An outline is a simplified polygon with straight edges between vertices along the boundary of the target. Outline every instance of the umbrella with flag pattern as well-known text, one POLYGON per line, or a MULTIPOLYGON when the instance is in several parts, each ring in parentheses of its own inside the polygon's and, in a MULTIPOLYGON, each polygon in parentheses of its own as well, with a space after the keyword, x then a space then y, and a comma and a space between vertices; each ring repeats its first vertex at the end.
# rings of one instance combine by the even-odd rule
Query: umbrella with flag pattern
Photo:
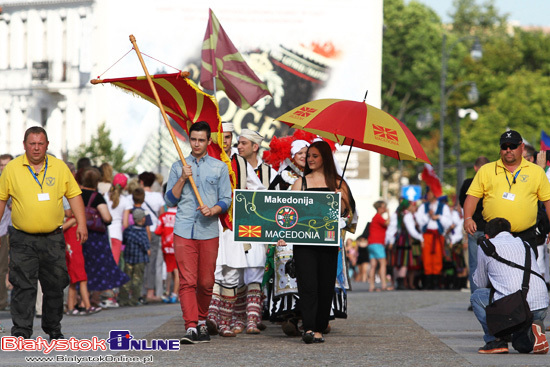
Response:
POLYGON ((299 106, 275 119, 288 125, 292 128, 304 130, 344 145, 353 146, 378 153, 401 160, 407 160, 430 163, 428 157, 415 137, 405 125, 396 118, 385 112, 364 102, 336 99, 319 99, 299 106))

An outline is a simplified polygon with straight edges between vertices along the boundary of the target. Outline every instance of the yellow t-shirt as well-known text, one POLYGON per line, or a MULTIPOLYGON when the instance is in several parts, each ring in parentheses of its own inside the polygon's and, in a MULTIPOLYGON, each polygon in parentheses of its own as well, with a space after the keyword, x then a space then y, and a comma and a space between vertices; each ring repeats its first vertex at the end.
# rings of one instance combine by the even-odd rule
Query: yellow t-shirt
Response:
POLYGON ((29 164, 27 157, 23 154, 8 163, 0 177, 0 200, 7 201, 10 196, 12 197, 12 224, 17 229, 29 233, 50 233, 63 224, 64 213, 62 199, 64 195, 69 199, 80 195, 81 191, 72 174, 64 162, 50 155, 45 156, 47 164, 43 164, 41 171, 34 177, 30 170, 34 170, 29 164))
POLYGON ((467 194, 483 199, 483 216, 486 221, 499 217, 507 219, 511 224, 511 232, 521 232, 535 225, 537 214, 537 200, 544 201, 550 200, 550 183, 542 168, 522 158, 520 165, 513 173, 505 168, 501 159, 497 161, 486 164, 479 169, 472 182, 467 194))

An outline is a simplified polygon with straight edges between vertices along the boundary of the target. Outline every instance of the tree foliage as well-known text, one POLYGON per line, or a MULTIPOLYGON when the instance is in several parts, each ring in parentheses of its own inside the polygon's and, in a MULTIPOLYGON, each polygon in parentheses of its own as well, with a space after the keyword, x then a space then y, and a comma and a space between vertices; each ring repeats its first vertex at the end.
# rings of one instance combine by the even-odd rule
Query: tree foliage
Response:
POLYGON ((452 29, 454 33, 463 35, 466 34, 471 34, 472 31, 489 31, 497 29, 504 30, 506 26, 508 14, 501 15, 494 4, 494 0, 490 0, 486 1, 482 4, 477 4, 475 0, 454 0, 453 3, 454 10, 449 14, 453 20, 452 25, 452 29))
POLYGON ((109 163, 113 167, 114 171, 119 172, 135 173, 136 171, 133 162, 133 157, 127 160, 124 160, 125 152, 120 143, 115 147, 110 137, 110 131, 104 122, 98 126, 97 135, 93 136, 88 144, 83 144, 71 155, 71 159, 76 163, 81 158, 85 157, 90 158, 94 166, 99 166, 103 163, 109 163))
POLYGON ((414 1, 407 5, 401 0, 385 0, 384 5, 383 64, 382 68, 383 102, 382 108, 386 111, 390 111, 399 119, 403 119, 408 112, 431 104, 433 97, 438 94, 439 76, 438 67, 441 41, 440 20, 436 13, 428 7, 414 1))
MULTIPOLYGON (((441 20, 433 10, 426 6, 414 1, 407 4, 402 0, 384 0, 384 20, 382 78, 382 109, 404 122, 420 141, 424 138, 431 139, 429 131, 415 127, 418 116, 433 105, 439 90, 439 77, 441 46, 441 20)), ((383 179, 389 179, 398 169, 397 161, 387 157, 383 157, 383 179)), ((406 162, 403 167, 406 175, 414 176, 415 165, 406 162)))
MULTIPOLYGON (((402 0, 385 0, 384 5, 384 20, 382 94, 383 109, 403 121, 418 139, 434 165, 438 165, 439 123, 417 126, 419 112, 427 109, 432 112, 434 121, 439 121, 440 111, 440 84, 442 60, 442 38, 446 34, 448 59, 446 91, 450 91, 447 97, 447 115, 444 126, 445 166, 444 182, 451 186, 456 185, 456 171, 454 167, 459 150, 461 161, 469 166, 469 175, 473 174, 473 161, 482 154, 493 160, 498 158, 498 141, 501 134, 509 128, 517 130, 538 150, 541 129, 550 130, 548 121, 550 114, 550 35, 541 32, 508 27, 506 14, 501 14, 492 0, 480 4, 474 0, 454 0, 454 10, 450 13, 452 24, 443 24, 431 9, 414 1, 407 4, 402 0), (456 113, 459 108, 474 108, 480 117, 477 121, 471 121, 469 117, 459 120, 456 113), (483 46, 482 60, 474 61, 468 53, 476 37, 483 46), (479 92, 479 101, 471 102, 467 99, 468 82, 475 82, 479 92), (457 146, 458 138, 457 131, 460 131, 460 150, 457 146)), ((404 174, 414 181, 421 166, 404 161, 404 174)), ((385 180, 398 168, 395 160, 384 158, 385 180)))

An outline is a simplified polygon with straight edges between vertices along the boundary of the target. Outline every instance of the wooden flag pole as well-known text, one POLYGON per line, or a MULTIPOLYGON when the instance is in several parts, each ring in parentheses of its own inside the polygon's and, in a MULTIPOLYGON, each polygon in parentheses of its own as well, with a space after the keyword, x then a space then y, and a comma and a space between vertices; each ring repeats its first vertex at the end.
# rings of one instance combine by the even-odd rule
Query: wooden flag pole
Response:
MULTIPOLYGON (((184 166, 188 165, 186 162, 176 137, 170 124, 168 118, 155 87, 138 47, 134 35, 129 35, 130 41, 132 43, 144 71, 149 84, 151 88, 156 101, 173 141, 179 156, 184 166)), ((189 181, 191 185, 199 203, 199 207, 204 205, 199 193, 196 185, 192 177, 188 177, 189 181)))

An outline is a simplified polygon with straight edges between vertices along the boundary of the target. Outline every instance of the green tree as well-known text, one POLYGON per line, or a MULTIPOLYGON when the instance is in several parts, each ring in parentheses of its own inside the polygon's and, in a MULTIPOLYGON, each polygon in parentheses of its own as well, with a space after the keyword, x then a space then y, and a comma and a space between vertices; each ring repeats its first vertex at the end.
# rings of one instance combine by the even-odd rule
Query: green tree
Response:
POLYGON ((508 14, 499 14, 498 10, 494 4, 494 0, 488 0, 480 5, 476 3, 476 0, 453 0, 454 11, 449 14, 452 19, 452 32, 460 35, 469 34, 473 32, 494 32, 498 29, 499 31, 506 30, 508 14))
MULTIPOLYGON (((454 10, 450 13, 452 24, 443 24, 431 9, 414 1, 407 4, 402 0, 385 0, 384 5, 384 16, 382 94, 382 108, 403 121, 418 139, 434 166, 438 163, 439 123, 434 123, 421 126, 417 124, 419 115, 426 110, 432 111, 434 121, 439 121, 442 36, 446 35, 448 57, 446 90, 450 91, 447 96, 447 117, 444 124, 445 168, 443 182, 451 186, 456 185, 456 171, 453 167, 457 163, 458 143, 457 127, 459 125, 461 161, 469 166, 469 175, 473 174, 473 161, 481 154, 492 160, 498 159, 498 142, 500 134, 509 128, 518 130, 538 150, 541 129, 548 128, 550 88, 550 36, 542 32, 509 27, 506 14, 501 14, 492 0, 486 1, 480 5, 474 0, 454 0, 454 10), (456 115, 458 108, 474 108, 480 116, 476 122, 466 118, 459 121, 456 115), (476 37, 481 41, 484 55, 480 61, 474 61, 470 56, 469 51, 476 37), (467 97, 468 87, 467 82, 476 82, 479 93, 479 100, 471 103, 467 97)), ((387 179, 396 173, 397 161, 383 156, 383 178, 387 179)), ((414 182, 422 166, 406 161, 402 165, 404 174, 414 182)))
POLYGON ((433 96, 437 94, 439 79, 438 67, 441 41, 440 20, 436 13, 426 6, 414 1, 406 5, 403 0, 385 0, 384 5, 383 60, 382 71, 382 109, 393 114, 397 119, 402 119, 413 110, 431 105, 433 96))
POLYGON ((124 160, 125 152, 120 143, 115 148, 110 136, 110 131, 104 122, 98 126, 97 135, 93 136, 89 144, 83 144, 69 157, 75 162, 84 157, 90 158, 93 164, 98 166, 105 162, 111 164, 114 170, 117 172, 136 173, 135 165, 133 162, 133 157, 127 160, 124 160))
MULTIPOLYGON (((384 18, 382 74, 382 109, 405 123, 419 141, 429 142, 427 152, 429 158, 435 152, 429 148, 432 141, 431 131, 425 127, 419 129, 416 124, 419 116, 430 110, 438 94, 441 46, 441 21, 437 14, 430 8, 415 1, 406 4, 404 0, 384 0, 384 18)), ((398 168, 398 162, 394 159, 382 156, 383 178, 388 179, 395 174, 398 168)), ((415 178, 416 164, 409 162, 403 162, 404 175, 415 178)))
MULTIPOLYGON (((549 107, 547 102, 550 95, 550 36, 538 31, 528 31, 516 28, 504 32, 496 31, 492 32, 486 31, 482 33, 480 38, 483 44, 483 57, 479 63, 466 63, 463 78, 476 81, 481 98, 473 108, 479 113, 479 120, 474 122, 467 119, 461 121, 461 161, 471 163, 481 154, 492 160, 498 159, 498 141, 500 134, 509 128, 519 131, 525 139, 537 149, 539 149, 540 131, 548 126, 549 107)), ((448 129, 446 138, 450 145, 456 143, 455 129, 448 129)), ((449 101, 449 109, 462 107, 461 102, 454 99, 449 101)), ((456 157, 448 150, 446 162, 455 162, 456 157)), ((453 172, 448 172, 447 178, 455 179, 453 172)), ((497 22, 494 29, 502 29, 502 25, 497 22)), ((469 174, 474 174, 471 168, 469 174)))

